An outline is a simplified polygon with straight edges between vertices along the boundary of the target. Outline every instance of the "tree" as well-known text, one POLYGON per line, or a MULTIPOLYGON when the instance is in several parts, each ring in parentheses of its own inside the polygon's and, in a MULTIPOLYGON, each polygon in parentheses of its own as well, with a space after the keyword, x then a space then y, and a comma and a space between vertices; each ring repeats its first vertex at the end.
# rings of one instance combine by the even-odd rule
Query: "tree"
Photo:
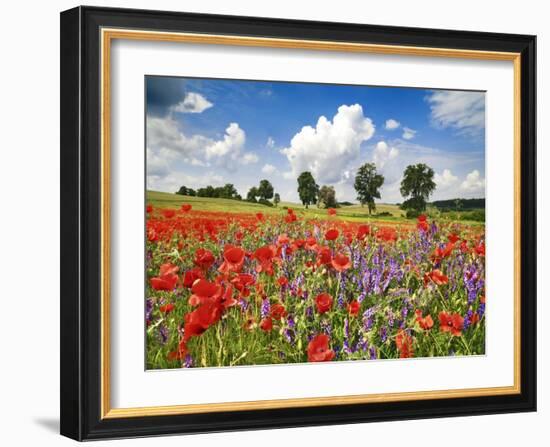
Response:
POLYGON ((191 190, 185 186, 181 186, 177 192, 174 194, 183 195, 192 195, 188 193, 190 192, 188 191, 193 191, 191 190))
POLYGON ((320 189, 318 195, 318 206, 322 205, 326 208, 334 208, 338 206, 336 199, 335 190, 333 186, 323 185, 320 189))
POLYGON ((273 201, 275 205, 276 206, 281 202, 279 193, 275 193, 274 196, 273 201))
POLYGON ((247 201, 255 203, 257 202, 256 197, 259 196, 258 189, 255 187, 251 187, 248 192, 247 195, 247 201))
POLYGON ((261 199, 266 200, 273 198, 274 190, 273 186, 271 184, 268 180, 264 179, 262 180, 261 180, 258 188, 257 189, 258 195, 259 195, 261 199))
POLYGON ((360 201, 361 206, 368 205, 369 215, 376 210, 375 199, 381 199, 379 188, 384 184, 384 176, 377 174, 376 165, 373 163, 366 163, 360 167, 355 178, 354 187, 358 195, 356 199, 360 201))
POLYGON ((433 179, 434 175, 434 170, 425 164, 421 163, 414 165, 410 165, 405 169, 401 183, 400 192, 404 198, 410 197, 401 205, 402 209, 420 212, 425 211, 427 201, 432 193, 435 189, 436 185, 433 179))
POLYGON ((319 190, 319 186, 316 184, 315 180, 310 172, 306 171, 301 173, 297 179, 298 185, 298 192, 300 199, 307 209, 308 205, 316 203, 319 190))
POLYGON ((221 189, 219 197, 233 199, 238 195, 238 191, 236 189, 233 184, 227 183, 221 189))

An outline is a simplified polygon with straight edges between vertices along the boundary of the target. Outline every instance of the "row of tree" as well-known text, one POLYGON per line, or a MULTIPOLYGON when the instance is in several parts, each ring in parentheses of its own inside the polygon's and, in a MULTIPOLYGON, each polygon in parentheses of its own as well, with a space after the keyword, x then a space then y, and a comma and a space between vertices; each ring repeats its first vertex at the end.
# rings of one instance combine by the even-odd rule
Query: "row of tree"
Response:
POLYGON ((246 200, 253 203, 261 203, 270 206, 273 204, 268 200, 273 199, 273 203, 276 207, 280 201, 280 195, 274 192, 274 189, 271 183, 266 179, 262 179, 257 187, 251 187, 248 192, 246 200))
MULTIPOLYGON (((433 169, 424 163, 406 166, 400 186, 400 191, 405 200, 401 206, 403 210, 425 211, 429 197, 436 188, 433 169)), ((376 210, 375 199, 380 199, 380 189, 384 183, 384 176, 378 173, 375 163, 365 163, 359 168, 355 177, 354 186, 357 193, 357 199, 362 206, 367 205, 370 214, 376 210)), ((320 188, 310 171, 306 171, 301 173, 297 179, 299 196, 302 203, 306 208, 315 203, 319 207, 330 208, 338 206, 334 186, 324 185, 320 188)), ((228 183, 220 187, 207 186, 196 190, 183 186, 175 193, 181 195, 242 200, 233 184, 228 183)), ((270 206, 279 204, 281 199, 279 194, 274 192, 273 185, 266 179, 262 179, 258 185, 249 189, 246 200, 253 203, 260 203, 270 206)))
MULTIPOLYGON (((405 200, 400 207, 405 210, 424 211, 429 197, 435 189, 436 185, 433 179, 434 175, 433 169, 421 162, 420 164, 410 165, 405 169, 400 187, 400 191, 405 200)), ((375 163, 366 163, 359 168, 355 177, 354 186, 357 193, 357 199, 362 206, 367 205, 370 214, 376 210, 375 199, 380 199, 380 189, 384 183, 384 176, 378 174, 375 163)), ((301 202, 306 208, 310 205, 315 203, 319 206, 332 207, 338 206, 333 186, 324 186, 320 188, 309 170, 301 173, 297 180, 298 184, 298 192, 301 202)))
POLYGON ((228 183, 223 186, 218 187, 214 187, 210 185, 195 190, 182 185, 176 194, 181 195, 215 198, 224 198, 229 199, 242 200, 242 197, 238 193, 236 189, 233 184, 228 183))

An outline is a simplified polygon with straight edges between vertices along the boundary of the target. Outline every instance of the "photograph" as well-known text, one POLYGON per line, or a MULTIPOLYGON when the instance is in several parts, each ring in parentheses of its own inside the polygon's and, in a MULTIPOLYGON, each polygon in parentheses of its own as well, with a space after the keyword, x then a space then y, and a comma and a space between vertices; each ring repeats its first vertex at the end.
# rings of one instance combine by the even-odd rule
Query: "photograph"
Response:
POLYGON ((486 298, 492 294, 485 288, 485 92, 428 88, 145 75, 145 143, 143 148, 146 164, 144 257, 145 273, 144 295, 145 365, 146 370, 400 359, 486 355, 486 298))

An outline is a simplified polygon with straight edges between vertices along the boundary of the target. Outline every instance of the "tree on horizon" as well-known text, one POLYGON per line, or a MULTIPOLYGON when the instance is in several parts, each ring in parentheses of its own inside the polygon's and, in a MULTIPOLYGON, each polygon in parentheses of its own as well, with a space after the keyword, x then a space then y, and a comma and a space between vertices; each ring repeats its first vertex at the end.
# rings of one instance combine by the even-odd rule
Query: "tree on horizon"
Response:
POLYGON ((377 173, 376 165, 373 163, 364 163, 359 169, 355 178, 354 187, 358 195, 357 198, 361 204, 361 206, 368 205, 369 216, 376 210, 375 199, 380 199, 381 195, 379 190, 383 184, 385 180, 383 176, 377 173))
POLYGON ((403 197, 406 198, 401 207, 406 210, 414 210, 418 212, 425 211, 427 202, 430 196, 436 188, 436 184, 433 179, 434 175, 433 169, 425 164, 421 163, 414 165, 410 165, 405 169, 401 183, 400 191, 403 197))
POLYGON ((310 171, 303 171, 297 179, 298 185, 298 189, 297 189, 300 199, 302 203, 305 207, 307 209, 309 205, 317 202, 317 198, 319 191, 319 186, 317 185, 313 176, 310 171))
POLYGON ((323 204, 325 208, 336 208, 338 205, 336 198, 335 190, 333 186, 323 185, 320 189, 318 195, 318 207, 323 204))
POLYGON ((273 198, 274 190, 274 189, 271 183, 266 179, 262 179, 260 182, 259 186, 257 189, 258 194, 261 199, 266 200, 273 198))

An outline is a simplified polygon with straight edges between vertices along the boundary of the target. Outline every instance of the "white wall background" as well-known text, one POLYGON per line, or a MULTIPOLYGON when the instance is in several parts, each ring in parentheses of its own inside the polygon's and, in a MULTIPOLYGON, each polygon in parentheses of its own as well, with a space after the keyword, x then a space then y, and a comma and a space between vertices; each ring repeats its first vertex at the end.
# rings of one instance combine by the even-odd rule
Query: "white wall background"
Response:
MULTIPOLYGON (((25 1, 4 3, 2 7, 0 89, 1 185, 0 254, 1 289, 0 300, 0 418, 1 422, 0 439, 3 445, 69 445, 70 441, 58 435, 59 311, 59 46, 59 11, 73 7, 79 3, 61 0, 47 2, 25 1)), ((283 0, 264 2, 253 0, 202 0, 110 1, 102 0, 101 6, 112 6, 319 20, 532 34, 538 34, 538 187, 539 262, 539 345, 539 413, 442 419, 234 433, 119 441, 124 445, 178 445, 191 441, 195 447, 227 444, 271 446, 308 444, 323 445, 349 444, 426 446, 443 443, 447 446, 530 444, 542 445, 547 436, 544 424, 550 422, 550 390, 547 379, 550 369, 550 332, 543 325, 550 306, 545 299, 550 289, 543 280, 550 266, 543 256, 550 248, 550 239, 545 230, 548 226, 548 200, 543 194, 550 194, 550 176, 542 177, 550 165, 549 155, 544 150, 549 138, 549 120, 547 72, 550 56, 547 46, 549 12, 544 2, 534 0, 487 2, 464 0, 457 2, 394 0, 390 2, 361 2, 350 0, 334 2, 283 0)))

